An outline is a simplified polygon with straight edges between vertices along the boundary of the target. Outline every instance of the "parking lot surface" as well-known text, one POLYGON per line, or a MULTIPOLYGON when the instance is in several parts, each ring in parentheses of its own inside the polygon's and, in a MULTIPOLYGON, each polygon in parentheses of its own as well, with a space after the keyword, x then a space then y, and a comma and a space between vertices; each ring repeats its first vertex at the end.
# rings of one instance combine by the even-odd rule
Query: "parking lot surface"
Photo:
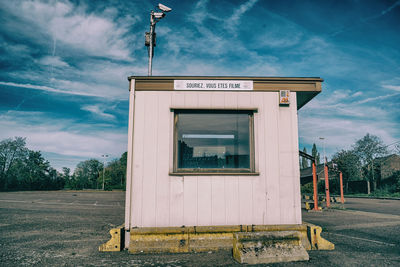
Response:
MULTIPOLYGON (((108 253, 98 251, 98 246, 109 239, 108 230, 122 224, 124 219, 124 192, 72 191, 53 191, 51 192, 20 192, 0 193, 0 266, 241 266, 232 259, 231 251, 177 254, 149 254, 131 255, 127 251, 108 253)), ((400 200, 348 199, 344 210, 338 208, 316 213, 303 211, 303 220, 323 227, 322 236, 336 245, 335 251, 309 251, 310 260, 306 262, 272 264, 268 266, 400 266, 400 200)))

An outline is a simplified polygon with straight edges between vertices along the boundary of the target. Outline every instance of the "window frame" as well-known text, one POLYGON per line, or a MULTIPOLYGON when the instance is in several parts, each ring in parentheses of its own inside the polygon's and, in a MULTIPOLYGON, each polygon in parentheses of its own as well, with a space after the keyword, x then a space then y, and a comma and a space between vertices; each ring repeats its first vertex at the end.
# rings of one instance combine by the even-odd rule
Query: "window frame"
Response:
POLYGON ((173 170, 169 175, 194 175, 198 176, 205 175, 260 175, 255 169, 255 158, 254 125, 254 117, 258 110, 256 108, 236 109, 218 109, 206 108, 202 109, 196 108, 192 109, 190 108, 170 108, 173 113, 173 170), (178 131, 177 127, 178 121, 178 115, 182 113, 193 113, 191 114, 199 113, 197 114, 206 113, 232 113, 239 112, 248 113, 249 119, 248 118, 249 126, 249 168, 178 168, 178 131))

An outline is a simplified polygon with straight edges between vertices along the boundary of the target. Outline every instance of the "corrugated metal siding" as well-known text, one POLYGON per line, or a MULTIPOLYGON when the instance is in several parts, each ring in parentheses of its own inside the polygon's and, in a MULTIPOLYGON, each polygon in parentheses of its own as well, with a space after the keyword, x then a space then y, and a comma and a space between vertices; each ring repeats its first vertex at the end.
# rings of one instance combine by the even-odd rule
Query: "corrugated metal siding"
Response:
POLYGON ((278 92, 210 92, 142 91, 136 93, 134 120, 134 132, 132 164, 133 168, 131 215, 132 226, 143 227, 164 227, 168 226, 262 224, 301 224, 299 176, 298 165, 298 146, 296 93, 291 92, 291 107, 278 107, 278 92), (173 107, 188 108, 257 108, 258 112, 254 114, 255 146, 255 164, 260 176, 168 176, 173 166, 173 113, 169 109, 173 107))

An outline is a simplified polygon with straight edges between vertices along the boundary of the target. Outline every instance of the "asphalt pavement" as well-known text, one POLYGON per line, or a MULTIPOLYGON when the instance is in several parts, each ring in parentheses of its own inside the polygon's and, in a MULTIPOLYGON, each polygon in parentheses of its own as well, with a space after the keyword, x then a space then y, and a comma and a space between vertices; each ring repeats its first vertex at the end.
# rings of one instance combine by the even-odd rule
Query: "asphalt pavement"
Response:
MULTIPOLYGON (((51 192, 20 192, 0 193, 0 266, 241 266, 232 259, 230 251, 176 254, 151 254, 131 255, 127 251, 108 253, 98 252, 98 246, 109 239, 108 230, 123 223, 124 217, 124 192, 112 192, 55 191, 51 192)), ((320 212, 303 212, 303 220, 323 227, 322 236, 336 245, 335 251, 309 251, 310 260, 306 262, 272 264, 268 266, 400 266, 400 200, 362 199, 348 198, 344 208, 338 205, 331 209, 320 212)))

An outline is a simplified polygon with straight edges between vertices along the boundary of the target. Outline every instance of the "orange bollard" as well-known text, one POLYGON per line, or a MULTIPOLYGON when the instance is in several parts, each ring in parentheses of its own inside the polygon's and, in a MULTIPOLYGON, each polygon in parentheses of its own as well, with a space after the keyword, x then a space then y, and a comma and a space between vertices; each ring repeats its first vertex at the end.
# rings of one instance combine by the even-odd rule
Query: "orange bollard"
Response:
POLYGON ((344 204, 344 200, 343 189, 343 181, 342 172, 339 173, 340 179, 340 185, 341 199, 341 203, 344 204))
POLYGON ((314 210, 318 210, 318 198, 317 185, 316 168, 314 161, 312 164, 313 178, 313 183, 314 199, 314 210))
POLYGON ((329 186, 328 169, 327 165, 325 163, 324 167, 325 179, 325 183, 326 199, 326 205, 329 209, 330 205, 330 199, 329 186))

